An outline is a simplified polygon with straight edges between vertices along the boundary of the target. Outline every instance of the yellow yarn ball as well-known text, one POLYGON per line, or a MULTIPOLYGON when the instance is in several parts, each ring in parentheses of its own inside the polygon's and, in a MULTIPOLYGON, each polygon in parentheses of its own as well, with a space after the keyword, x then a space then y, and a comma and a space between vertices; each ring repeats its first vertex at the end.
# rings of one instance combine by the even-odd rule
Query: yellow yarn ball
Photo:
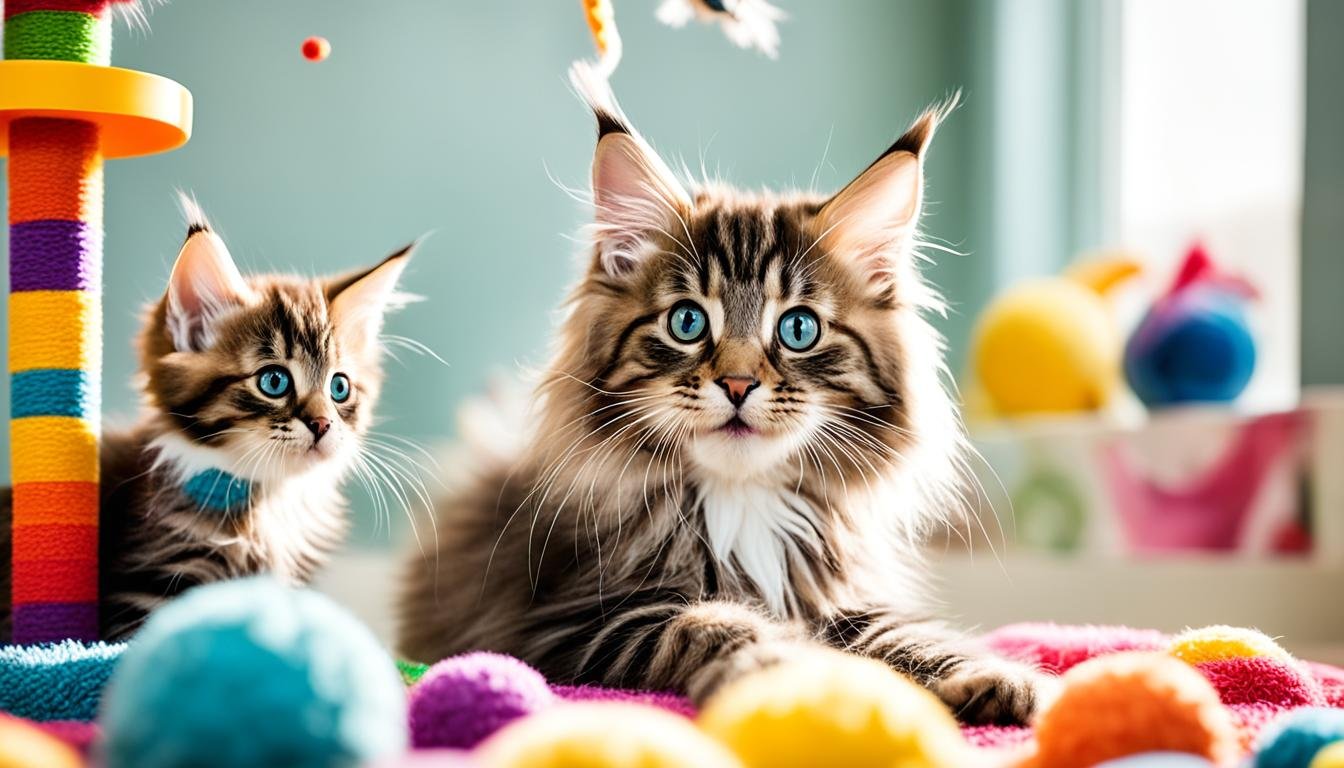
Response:
POLYGON ((699 718, 702 729, 729 746, 748 768, 811 768, 817 766, 845 766, 849 768, 938 768, 971 764, 969 750, 952 715, 934 695, 879 662, 843 653, 819 652, 814 657, 774 667, 736 681, 710 699, 699 718))
POLYGON ((1004 415, 1095 410, 1107 403, 1119 383, 1123 343, 1106 303, 1098 293, 1071 279, 1050 278, 1023 282, 996 298, 981 316, 973 339, 972 360, 979 383, 997 414, 1004 415))
POLYGON ((1314 757, 1309 765, 1309 768, 1344 768, 1344 740, 1329 745, 1320 750, 1314 757))
POLYGON ((78 753, 66 744, 21 720, 0 715, 0 768, 80 768, 84 763, 78 753))
POLYGON ((1189 629, 1174 638, 1169 652, 1175 657, 1193 665, 1208 662, 1239 658, 1258 657, 1269 658, 1289 664, 1296 664, 1295 659, 1272 639, 1257 630, 1223 625, 1215 625, 1197 629, 1189 629))
POLYGON ((489 768, 741 768, 741 763, 723 747, 699 731, 686 718, 642 705, 592 702, 565 704, 516 721, 495 734, 476 753, 474 762, 489 768))

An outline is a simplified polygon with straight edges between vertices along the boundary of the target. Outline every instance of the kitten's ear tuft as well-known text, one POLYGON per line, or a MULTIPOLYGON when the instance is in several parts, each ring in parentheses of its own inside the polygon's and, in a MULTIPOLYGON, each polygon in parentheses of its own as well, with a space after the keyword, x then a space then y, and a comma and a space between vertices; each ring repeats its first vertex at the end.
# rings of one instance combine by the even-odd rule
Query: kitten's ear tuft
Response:
POLYGON ((399 293, 396 289, 398 281, 419 241, 419 239, 397 251, 372 268, 335 279, 327 285, 326 292, 332 324, 338 337, 344 345, 360 354, 375 351, 386 314, 415 298, 407 294, 399 293))
POLYGON ((179 205, 187 222, 187 239, 199 232, 213 230, 203 210, 193 195, 179 189, 178 194, 179 205))
POLYGON ((633 134, 634 132, 615 98, 607 76, 587 61, 576 61, 571 66, 569 73, 571 85, 579 96, 592 111, 597 120, 598 140, 611 133, 633 134))
POLYGON ((884 154, 899 151, 906 151, 921 157, 926 154, 930 143, 939 125, 961 104, 961 92, 957 91, 942 102, 929 107, 922 112, 905 132, 884 154))
POLYGON ((216 326, 224 316, 253 302, 256 297, 236 266, 223 240, 213 231, 193 203, 197 216, 188 216, 188 235, 180 251, 172 271, 166 296, 166 326, 174 346, 179 351, 203 351, 214 343, 216 326))
POLYGON ((923 184, 923 161, 938 124, 957 105, 958 95, 943 104, 926 110, 879 158, 824 205, 817 218, 818 236, 822 245, 831 253, 853 263, 873 285, 886 286, 892 273, 908 260, 912 237, 921 213, 923 184))
POLYGON ((691 199, 670 169, 641 136, 632 129, 616 101, 605 78, 585 62, 578 62, 571 69, 571 80, 576 90, 593 111, 597 121, 598 137, 592 168, 592 188, 595 211, 595 241, 600 267, 613 277, 628 273, 642 257, 641 246, 661 231, 665 231, 691 208, 691 199))

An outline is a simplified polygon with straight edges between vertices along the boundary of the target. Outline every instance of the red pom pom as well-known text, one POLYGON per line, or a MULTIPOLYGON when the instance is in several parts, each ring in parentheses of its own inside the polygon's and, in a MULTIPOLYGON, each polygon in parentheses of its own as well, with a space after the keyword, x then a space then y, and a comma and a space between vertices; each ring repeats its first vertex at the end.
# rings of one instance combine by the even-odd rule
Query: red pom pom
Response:
POLYGON ((301 47, 302 54, 304 58, 310 61, 319 62, 324 60, 329 56, 331 49, 330 43, 326 38, 319 36, 313 36, 304 40, 301 47))
POLYGON ((1197 666, 1218 692, 1223 703, 1230 706, 1242 704, 1273 705, 1281 709, 1309 706, 1326 706, 1326 698, 1320 683, 1304 670, 1271 658, 1261 657, 1240 657, 1203 663, 1197 666))

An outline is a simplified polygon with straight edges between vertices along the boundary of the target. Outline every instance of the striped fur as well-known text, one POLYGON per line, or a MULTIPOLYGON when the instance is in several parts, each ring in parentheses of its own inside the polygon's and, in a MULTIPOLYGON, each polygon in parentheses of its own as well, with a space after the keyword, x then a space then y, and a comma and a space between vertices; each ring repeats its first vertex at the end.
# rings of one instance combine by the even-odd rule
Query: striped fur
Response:
POLYGON ((941 343, 922 315, 935 303, 915 264, 913 231, 921 193, 919 169, 940 112, 929 112, 850 186, 830 199, 804 194, 748 194, 715 184, 687 192, 631 128, 602 82, 581 71, 575 81, 598 116, 599 137, 593 180, 597 218, 590 266, 570 299, 555 356, 534 399, 534 426, 514 458, 485 463, 471 480, 437 505, 437 548, 412 557, 399 611, 401 652, 427 661, 476 648, 520 655, 557 681, 674 689, 700 700, 739 675, 827 644, 884 660, 934 690, 969 722, 1021 722, 1033 713, 1042 679, 1034 670, 985 655, 928 616, 915 545, 924 531, 944 517, 954 495, 961 429, 942 383, 941 343), (784 347, 775 329, 779 317, 794 306, 812 309, 822 325, 817 345, 800 352, 784 347), (686 300, 704 308, 710 330, 693 344, 673 337, 669 312, 686 300), (736 406, 723 376, 756 382, 736 406))
MULTIPOLYGON (((106 432, 102 440, 100 551, 101 634, 111 640, 131 635, 151 610, 192 586, 262 572, 270 572, 291 583, 305 583, 343 538, 348 524, 340 482, 359 462, 382 380, 377 327, 410 249, 404 249, 372 269, 323 281, 283 276, 243 277, 200 212, 190 205, 188 235, 165 296, 150 307, 139 342, 144 413, 132 430, 106 432), (183 481, 208 468, 249 480, 254 490, 248 507, 232 512, 202 509, 182 490, 183 481), (283 398, 269 397, 259 389, 257 372, 269 365, 284 365, 295 385, 283 398), (329 395, 329 383, 337 371, 349 376, 354 393, 340 404, 329 395), (320 425, 319 418, 330 422, 321 436, 307 424, 320 425)), ((6 488, 0 503, 0 633, 8 635, 9 495, 6 488)))

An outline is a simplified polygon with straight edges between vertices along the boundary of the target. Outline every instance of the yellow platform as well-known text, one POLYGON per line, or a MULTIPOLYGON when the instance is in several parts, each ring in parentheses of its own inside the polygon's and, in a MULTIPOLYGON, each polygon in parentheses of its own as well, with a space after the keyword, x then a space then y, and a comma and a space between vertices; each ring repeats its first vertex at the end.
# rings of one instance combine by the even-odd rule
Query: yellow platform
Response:
POLYGON ((183 145, 190 137, 192 125, 192 96, 185 87, 168 78, 132 70, 73 62, 37 60, 0 60, 0 157, 8 153, 8 124, 21 117, 52 117, 85 120, 101 126, 103 156, 110 158, 134 157, 171 150, 183 145))

